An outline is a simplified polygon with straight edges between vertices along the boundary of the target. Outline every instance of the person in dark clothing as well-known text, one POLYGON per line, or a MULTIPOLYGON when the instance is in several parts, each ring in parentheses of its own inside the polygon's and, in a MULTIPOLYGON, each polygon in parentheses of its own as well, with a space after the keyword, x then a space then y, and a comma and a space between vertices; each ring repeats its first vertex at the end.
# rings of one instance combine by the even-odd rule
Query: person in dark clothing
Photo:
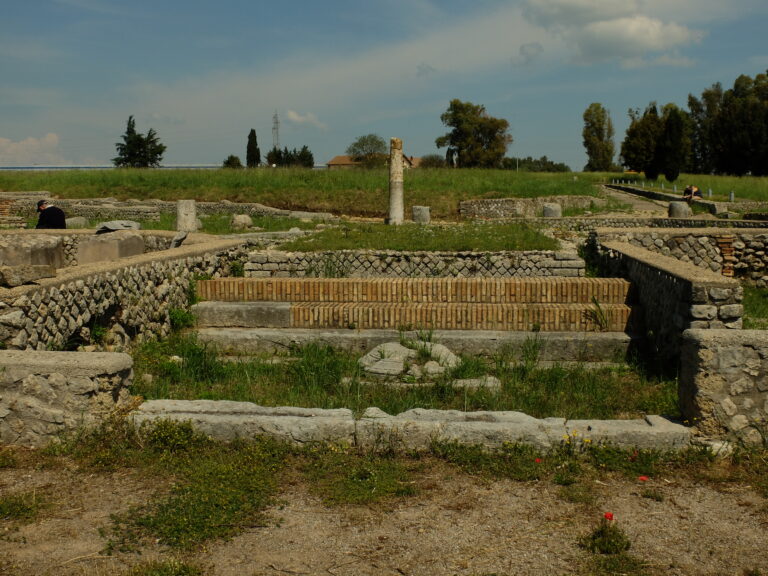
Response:
POLYGON ((36 229, 66 229, 66 218, 64 212, 59 208, 50 204, 45 200, 40 200, 37 204, 37 211, 39 214, 36 229))

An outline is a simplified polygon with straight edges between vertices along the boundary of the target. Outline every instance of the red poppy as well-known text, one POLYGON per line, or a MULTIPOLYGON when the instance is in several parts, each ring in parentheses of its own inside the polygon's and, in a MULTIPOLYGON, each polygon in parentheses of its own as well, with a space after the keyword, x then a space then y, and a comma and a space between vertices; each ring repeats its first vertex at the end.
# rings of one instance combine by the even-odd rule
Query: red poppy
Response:
POLYGON ((642 482, 645 482, 649 480, 649 477, 644 475, 642 475, 638 477, 638 480, 642 482))
POLYGON ((604 518, 609 521, 613 521, 614 517, 613 513, 609 512, 605 512, 607 513, 604 513, 604 518))
POLYGON ((541 458, 537 458, 539 457, 535 458, 535 463, 539 464, 540 463, 542 462, 541 458))

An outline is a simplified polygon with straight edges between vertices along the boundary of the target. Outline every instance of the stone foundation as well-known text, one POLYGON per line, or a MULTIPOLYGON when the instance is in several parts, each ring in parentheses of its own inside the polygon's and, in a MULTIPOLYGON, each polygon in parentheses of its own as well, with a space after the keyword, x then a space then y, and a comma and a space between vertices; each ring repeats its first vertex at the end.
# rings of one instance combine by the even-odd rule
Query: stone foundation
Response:
POLYGON ((130 398, 129 389, 133 375, 133 361, 128 354, 95 353, 40 352, 32 353, 0 350, 0 443, 36 447, 42 447, 68 433, 97 425, 115 410, 129 404, 130 398))
POLYGON ((683 335, 679 389, 679 400, 683 416, 705 436, 733 439, 749 445, 762 445, 766 443, 768 431, 768 332, 753 330, 688 330, 683 335))
POLYGON ((255 278, 282 277, 386 277, 390 278, 411 277, 480 277, 513 278, 556 276, 567 277, 580 277, 585 275, 585 263, 576 253, 547 251, 477 253, 473 252, 405 252, 383 251, 345 251, 305 252, 258 251, 251 253, 245 266, 245 276, 255 278))

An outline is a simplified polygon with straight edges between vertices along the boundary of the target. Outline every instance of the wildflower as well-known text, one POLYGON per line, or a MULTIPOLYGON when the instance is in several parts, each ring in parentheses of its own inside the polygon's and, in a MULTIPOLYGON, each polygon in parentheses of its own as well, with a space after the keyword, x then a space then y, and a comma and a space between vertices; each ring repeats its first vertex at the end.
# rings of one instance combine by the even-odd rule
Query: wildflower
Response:
POLYGON ((649 477, 644 475, 642 475, 638 477, 638 480, 642 482, 645 482, 649 480, 649 477))
POLYGON ((534 459, 536 464, 540 464, 542 461, 542 459, 538 457, 534 459))
POLYGON ((604 513, 604 518, 608 521, 613 521, 614 517, 613 513, 609 512, 605 512, 607 513, 604 513))

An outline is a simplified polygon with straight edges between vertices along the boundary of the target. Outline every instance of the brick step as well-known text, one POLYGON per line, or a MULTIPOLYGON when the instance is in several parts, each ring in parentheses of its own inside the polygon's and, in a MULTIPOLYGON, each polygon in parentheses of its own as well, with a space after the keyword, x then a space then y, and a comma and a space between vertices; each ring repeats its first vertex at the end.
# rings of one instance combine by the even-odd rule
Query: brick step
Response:
POLYGON ((512 331, 573 332, 598 331, 625 332, 630 330, 632 309, 623 304, 505 304, 438 303, 422 304, 396 304, 376 302, 339 303, 237 302, 201 302, 192 308, 197 318, 197 327, 221 327, 310 329, 392 329, 487 330, 512 331))
POLYGON ((429 303, 477 303, 500 304, 529 303, 590 304, 596 301, 600 304, 626 304, 631 284, 625 280, 617 278, 548 278, 505 279, 481 278, 230 278, 197 281, 198 296, 203 300, 222 301, 340 302, 429 303))

